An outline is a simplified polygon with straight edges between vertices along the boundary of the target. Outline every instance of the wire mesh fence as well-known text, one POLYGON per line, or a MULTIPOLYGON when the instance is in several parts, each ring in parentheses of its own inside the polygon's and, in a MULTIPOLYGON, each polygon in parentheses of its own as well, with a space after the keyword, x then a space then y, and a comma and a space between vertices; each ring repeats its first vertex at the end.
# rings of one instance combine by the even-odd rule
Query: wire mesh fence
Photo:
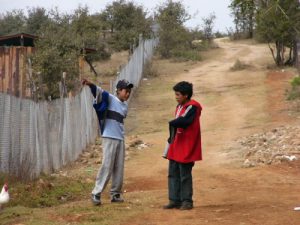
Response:
POLYGON ((97 121, 92 105, 92 97, 88 88, 84 88, 79 95, 75 97, 58 99, 50 102, 44 101, 39 103, 30 100, 20 99, 0 92, 0 171, 18 176, 26 175, 32 178, 38 176, 41 172, 48 173, 59 168, 67 163, 75 160, 79 155, 90 143, 94 142, 98 132, 97 121))
POLYGON ((150 60, 153 56, 155 48, 158 44, 158 39, 156 38, 145 40, 141 39, 140 37, 139 45, 134 51, 128 63, 120 72, 116 80, 113 81, 111 85, 111 92, 114 93, 115 87, 118 81, 118 80, 125 79, 134 84, 135 87, 138 87, 140 83, 143 73, 144 66, 146 62, 150 60))

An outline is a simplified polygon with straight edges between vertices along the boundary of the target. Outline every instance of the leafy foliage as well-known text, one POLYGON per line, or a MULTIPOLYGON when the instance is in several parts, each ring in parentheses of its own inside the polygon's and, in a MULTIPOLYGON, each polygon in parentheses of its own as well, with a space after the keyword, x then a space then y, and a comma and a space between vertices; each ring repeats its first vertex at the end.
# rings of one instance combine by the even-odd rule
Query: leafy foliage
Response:
POLYGON ((174 2, 170 0, 165 3, 159 6, 158 11, 157 19, 160 26, 159 34, 160 40, 160 44, 158 50, 160 54, 163 58, 168 58, 172 57, 174 52, 183 51, 190 48, 191 45, 192 37, 189 32, 184 26, 184 22, 191 18, 184 6, 181 2, 174 2))
POLYGON ((5 14, 0 15, 0 35, 5 35, 12 34, 20 32, 24 32, 26 28, 26 18, 22 10, 14 10, 10 12, 6 12, 5 14))
POLYGON ((214 22, 216 18, 216 15, 213 13, 211 14, 207 17, 206 18, 202 18, 203 24, 203 31, 204 39, 210 42, 211 41, 212 41, 214 37, 213 30, 214 22))
POLYGON ((149 37, 151 33, 151 20, 147 18, 147 13, 142 6, 136 5, 136 3, 130 1, 128 2, 124 0, 119 0, 113 2, 107 6, 103 12, 99 16, 103 23, 103 28, 110 30, 111 34, 110 42, 114 50, 125 50, 129 49, 134 39, 138 40, 140 33, 145 37, 149 37))
POLYGON ((48 13, 46 9, 41 7, 35 7, 37 8, 32 8, 28 9, 27 13, 28 15, 26 19, 26 32, 32 34, 36 34, 42 27, 47 25, 50 21, 50 19, 48 13))
POLYGON ((296 38, 299 33, 298 31, 300 26, 300 9, 298 0, 276 0, 264 1, 262 0, 260 3, 257 15, 257 34, 259 39, 265 41, 269 43, 275 43, 275 51, 270 44, 270 49, 272 53, 276 65, 281 66, 287 64, 295 64, 295 54, 293 54, 296 47, 296 38), (290 48, 290 52, 288 60, 285 60, 285 47, 290 48))
POLYGON ((76 42, 76 38, 73 38, 72 32, 72 28, 70 25, 70 19, 68 16, 64 16, 61 18, 56 18, 56 20, 43 27, 39 32, 40 37, 36 44, 36 51, 33 57, 33 67, 35 72, 35 77, 36 81, 42 79, 42 82, 45 86, 45 96, 51 96, 52 98, 56 98, 60 96, 59 89, 59 82, 61 79, 63 71, 67 73, 67 78, 68 90, 73 89, 74 85, 74 79, 79 75, 78 60, 79 55, 80 51, 79 47, 76 42))
POLYGON ((233 17, 234 17, 234 21, 236 33, 236 37, 241 37, 252 38, 254 33, 255 20, 256 6, 256 1, 254 0, 232 0, 232 1, 229 7, 231 9, 233 17))
POLYGON ((248 37, 252 38, 255 30, 255 37, 260 41, 269 43, 269 47, 275 62, 277 66, 290 65, 295 65, 297 52, 296 45, 296 38, 300 32, 300 4, 298 0, 232 0, 230 6, 229 6, 233 13, 236 32, 234 35, 235 38, 248 37), (290 51, 286 60, 286 48, 289 48, 290 51))
POLYGON ((300 97, 300 76, 296 76, 298 77, 294 77, 291 82, 292 89, 289 91, 288 96, 288 100, 290 100, 299 99, 300 97))

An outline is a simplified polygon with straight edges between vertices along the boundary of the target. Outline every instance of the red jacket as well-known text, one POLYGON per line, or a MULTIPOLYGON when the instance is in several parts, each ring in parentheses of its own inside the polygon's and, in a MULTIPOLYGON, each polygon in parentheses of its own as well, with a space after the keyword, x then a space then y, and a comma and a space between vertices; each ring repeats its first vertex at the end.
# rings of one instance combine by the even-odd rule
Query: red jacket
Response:
MULTIPOLYGON (((184 114, 188 106, 192 105, 198 108, 194 119, 191 125, 185 129, 181 128, 178 128, 173 143, 170 144, 168 153, 167 157, 169 160, 173 160, 177 162, 184 163, 188 163, 196 161, 202 160, 201 134, 200 127, 200 117, 202 109, 200 104, 194 100, 190 100, 189 102, 185 104, 179 114, 179 116, 184 114)), ((176 109, 175 114, 176 115, 179 108, 179 105, 176 109)))

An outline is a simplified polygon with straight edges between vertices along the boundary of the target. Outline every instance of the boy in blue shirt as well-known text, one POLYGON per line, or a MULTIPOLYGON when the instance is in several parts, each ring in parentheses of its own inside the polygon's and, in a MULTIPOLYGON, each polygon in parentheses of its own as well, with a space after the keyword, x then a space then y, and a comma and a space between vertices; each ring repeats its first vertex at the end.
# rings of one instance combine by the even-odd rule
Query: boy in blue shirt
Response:
POLYGON ((95 98, 94 106, 98 116, 102 138, 103 152, 103 156, 102 165, 97 175, 96 179, 95 186, 92 192, 92 202, 96 205, 101 205, 101 194, 107 185, 112 176, 112 184, 110 193, 111 195, 111 202, 122 202, 124 201, 121 195, 121 191, 123 182, 125 151, 124 136, 124 119, 127 117, 128 105, 126 101, 129 99, 133 85, 126 80, 121 80, 117 83, 116 90, 117 96, 110 94, 94 84, 85 79, 82 82, 83 85, 87 85, 90 87, 91 91, 95 98), (103 103, 102 101, 107 101, 104 107, 106 112, 100 116, 95 105, 103 103))

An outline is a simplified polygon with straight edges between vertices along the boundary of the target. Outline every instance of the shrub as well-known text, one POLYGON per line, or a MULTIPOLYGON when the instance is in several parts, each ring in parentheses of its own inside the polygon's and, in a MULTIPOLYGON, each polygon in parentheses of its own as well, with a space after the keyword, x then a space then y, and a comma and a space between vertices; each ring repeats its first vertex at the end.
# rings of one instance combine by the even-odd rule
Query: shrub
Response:
POLYGON ((201 59, 201 55, 200 57, 199 51, 195 50, 173 50, 172 53, 173 57, 177 60, 182 61, 200 61, 201 59))
POLYGON ((250 67, 251 66, 247 64, 242 62, 238 59, 237 59, 235 63, 230 69, 232 71, 240 71, 246 69, 250 67))
POLYGON ((298 76, 294 78, 293 79, 291 82, 292 89, 290 91, 288 95, 288 100, 292 100, 299 99, 300 97, 300 76, 298 76))

